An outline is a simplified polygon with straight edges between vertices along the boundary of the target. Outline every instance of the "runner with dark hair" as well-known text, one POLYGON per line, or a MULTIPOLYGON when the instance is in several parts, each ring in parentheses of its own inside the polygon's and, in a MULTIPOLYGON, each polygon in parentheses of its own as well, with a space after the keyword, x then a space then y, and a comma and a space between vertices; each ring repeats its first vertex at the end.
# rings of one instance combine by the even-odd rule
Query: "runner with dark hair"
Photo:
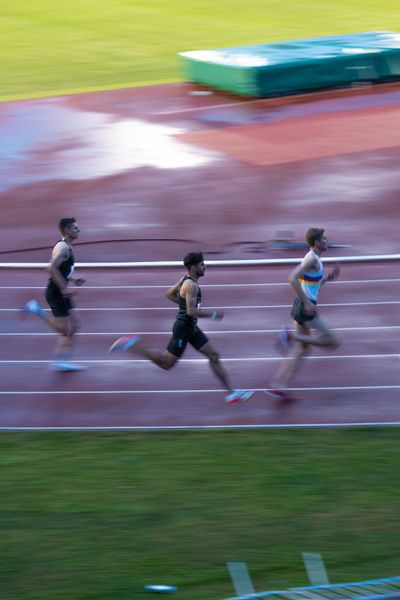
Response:
POLYGON ((110 352, 119 351, 132 352, 143 356, 151 361, 161 368, 167 370, 171 369, 179 360, 182 356, 188 343, 208 358, 211 369, 227 392, 225 400, 228 404, 248 400, 254 392, 247 390, 233 389, 231 385, 227 374, 220 360, 219 354, 210 343, 207 337, 197 324, 198 318, 209 318, 213 320, 222 320, 223 312, 219 310, 209 310, 201 308, 201 291, 197 281, 204 275, 206 268, 202 252, 191 252, 184 257, 183 263, 187 270, 187 274, 183 277, 172 287, 167 291, 166 296, 179 307, 175 322, 173 326, 172 336, 164 352, 149 350, 142 347, 139 336, 133 335, 125 336, 116 340, 110 348, 110 352))
POLYGON ((85 368, 80 365, 71 361, 72 352, 74 343, 74 336, 80 326, 80 321, 76 313, 72 297, 76 292, 69 287, 71 283, 77 286, 84 285, 85 279, 73 277, 74 269, 74 257, 71 244, 78 238, 79 228, 74 217, 61 218, 58 224, 62 237, 55 245, 52 252, 49 267, 50 278, 46 289, 45 296, 51 310, 51 316, 42 308, 37 300, 30 300, 25 304, 24 311, 28 314, 37 315, 54 331, 60 335, 58 344, 55 353, 54 361, 50 364, 50 368, 59 371, 77 371, 85 368))

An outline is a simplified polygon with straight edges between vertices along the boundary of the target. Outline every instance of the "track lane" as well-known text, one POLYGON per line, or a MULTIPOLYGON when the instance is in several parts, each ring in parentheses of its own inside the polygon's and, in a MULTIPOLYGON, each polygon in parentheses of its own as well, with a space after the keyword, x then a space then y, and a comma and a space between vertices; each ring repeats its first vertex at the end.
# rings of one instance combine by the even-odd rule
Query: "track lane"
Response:
MULTIPOLYGON (((225 360, 243 358, 247 361, 261 358, 267 361, 280 361, 280 356, 276 345, 278 329, 245 331, 235 330, 209 330, 206 322, 204 329, 213 345, 225 360)), ((314 350, 309 360, 328 361, 337 361, 339 356, 349 356, 361 361, 363 356, 392 354, 400 355, 399 339, 400 325, 395 329, 384 329, 372 330, 368 328, 359 330, 351 328, 347 331, 340 328, 336 330, 342 341, 342 346, 333 353, 314 350)), ((38 331, 28 335, 24 331, 17 335, 13 332, 7 334, 0 334, 0 344, 3 348, 0 354, 0 364, 5 361, 48 361, 52 354, 56 341, 56 335, 43 330, 42 326, 38 331)), ((77 335, 75 355, 78 361, 108 360, 115 361, 118 355, 109 355, 108 350, 115 339, 127 332, 122 330, 111 333, 102 333, 98 332, 90 334, 83 332, 77 335)), ((152 333, 143 332, 142 343, 145 347, 162 350, 166 345, 171 334, 167 328, 170 323, 165 322, 165 330, 152 333)), ((200 355, 188 346, 183 360, 196 358, 200 360, 200 355)), ((121 354, 119 358, 127 360, 135 356, 121 354)))
MULTIPOLYGON (((161 347, 168 336, 175 311, 140 311, 134 316, 114 311, 81 311, 85 331, 77 339, 77 359, 92 361, 84 373, 60 374, 48 371, 46 363, 55 340, 53 335, 45 335, 44 325, 35 317, 24 321, 2 318, 2 333, 19 333, 23 335, 7 337, 9 360, 43 360, 41 363, 0 363, 1 385, 1 426, 6 427, 117 427, 196 426, 305 424, 310 423, 392 422, 399 419, 397 405, 400 392, 398 372, 397 337, 394 330, 389 329, 396 317, 395 305, 380 307, 368 305, 362 310, 358 307, 324 307, 324 314, 340 328, 349 327, 349 331, 341 331, 344 343, 338 353, 346 358, 317 355, 305 364, 295 383, 301 389, 296 392, 301 401, 286 408, 259 391, 247 405, 227 407, 206 362, 198 360, 198 355, 189 349, 183 362, 167 374, 149 363, 111 357, 105 352, 118 330, 126 331, 134 324, 148 331, 155 330, 154 334, 144 336, 145 345, 161 347), (372 334, 368 329, 355 330, 359 327, 381 327, 372 334), (24 332, 41 334, 38 338, 25 336, 24 332), (102 335, 89 336, 89 331, 98 334, 101 323, 102 335), (215 390, 190 392, 184 390, 215 390)), ((230 309, 224 321, 218 324, 206 320, 203 324, 223 357, 239 359, 225 363, 237 386, 265 389, 280 359, 273 345, 275 333, 281 321, 288 317, 287 305, 273 309, 230 309), (235 331, 239 324, 241 328, 253 329, 251 333, 226 334, 221 327, 235 331), (256 331, 260 324, 274 331, 256 331)), ((97 290, 85 290, 89 301, 97 303, 97 290)))
MULTIPOLYGON (((294 163, 259 169, 253 159, 269 160, 270 156, 255 157, 251 139, 247 150, 249 163, 233 160, 228 151, 204 166, 166 171, 153 164, 107 175, 110 161, 105 161, 103 172, 84 155, 93 151, 84 130, 78 131, 72 119, 83 122, 95 112, 108 114, 112 123, 138 118, 192 131, 208 130, 236 126, 287 120, 288 132, 293 115, 302 118, 315 110, 314 98, 268 101, 251 104, 226 98, 198 99, 185 95, 185 86, 150 89, 35 101, 38 110, 56 126, 59 116, 68 115, 69 132, 79 137, 78 158, 71 156, 71 169, 66 171, 52 152, 54 131, 49 144, 35 124, 36 141, 28 148, 23 131, 18 130, 22 160, 16 166, 11 155, 4 194, 2 260, 47 261, 50 249, 6 254, 8 250, 42 246, 54 237, 54 225, 63 212, 79 215, 88 244, 76 244, 77 261, 177 258, 195 247, 204 249, 206 258, 300 257, 304 251, 275 250, 272 241, 283 228, 292 230, 298 241, 317 215, 333 240, 352 244, 351 254, 395 252, 398 244, 393 223, 398 215, 398 149, 339 156, 343 143, 336 131, 329 143, 337 144, 337 156, 308 162, 300 155, 294 163), (46 218, 38 220, 36 203, 31 198, 40 198, 46 218), (187 235, 188 240, 174 240, 178 232, 187 235), (100 215, 94 225, 93 214, 100 215)), ((334 328, 348 330, 341 333, 344 343, 338 352, 353 358, 320 357, 307 361, 296 379, 301 401, 283 408, 259 392, 248 405, 225 407, 222 392, 175 392, 176 380, 183 390, 192 390, 192 384, 214 391, 217 386, 205 363, 183 363, 168 374, 147 363, 127 363, 108 357, 105 349, 117 333, 140 331, 165 332, 144 337, 147 344, 161 347, 169 332, 175 311, 162 305, 164 290, 182 275, 181 269, 130 270, 80 269, 79 274, 88 280, 76 298, 84 326, 77 340, 77 358, 100 361, 84 373, 62 374, 48 372, 46 362, 55 340, 35 318, 20 321, 17 308, 32 296, 42 297, 47 274, 41 270, 0 271, 0 360, 12 356, 30 361, 40 356, 44 363, 0 363, 1 385, 7 385, 9 394, 0 394, 0 425, 11 422, 69 426, 73 424, 188 424, 194 423, 266 424, 379 420, 399 421, 398 359, 396 354, 398 317, 399 282, 383 282, 398 275, 397 263, 342 265, 341 280, 364 279, 364 283, 338 281, 321 292, 321 310, 334 328), (11 285, 20 285, 25 289, 7 290, 11 285)), ((203 284, 205 306, 229 306, 222 324, 203 323, 223 355, 244 359, 226 365, 240 384, 264 388, 277 363, 272 332, 289 319, 290 290, 286 282, 290 267, 242 267, 227 269, 209 267, 203 284), (223 329, 262 330, 251 334, 224 334, 223 329), (274 358, 270 361, 245 361, 255 355, 274 358), (252 283, 275 284, 252 288, 252 283), (212 287, 228 283, 226 289, 212 287)), ((389 92, 382 89, 351 97, 351 117, 368 97, 368 111, 388 99, 394 106, 400 89, 389 92)), ((319 98, 319 114, 328 113, 331 124, 337 112, 350 111, 346 99, 319 98)), ((29 120, 30 115, 21 102, 2 107, 29 120)), ((330 249, 328 256, 339 260, 350 250, 330 249)))

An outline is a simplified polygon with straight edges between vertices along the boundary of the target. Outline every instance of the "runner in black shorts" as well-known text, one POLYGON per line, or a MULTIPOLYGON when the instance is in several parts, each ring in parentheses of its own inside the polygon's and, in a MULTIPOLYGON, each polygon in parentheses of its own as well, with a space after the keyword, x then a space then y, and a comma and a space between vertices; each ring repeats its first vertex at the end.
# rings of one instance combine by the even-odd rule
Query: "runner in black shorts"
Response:
POLYGON ((340 341, 321 316, 317 307, 318 296, 321 285, 338 277, 339 273, 339 268, 337 264, 330 273, 324 275, 324 269, 321 258, 322 253, 327 250, 327 238, 323 228, 310 228, 306 233, 306 240, 309 246, 309 251, 298 266, 292 272, 289 277, 289 282, 296 294, 292 308, 291 315, 294 320, 294 333, 288 331, 286 327, 282 328, 279 337, 281 347, 285 353, 289 353, 288 357, 280 366, 267 392, 273 396, 285 400, 292 400, 287 391, 288 387, 302 360, 309 352, 312 346, 322 347, 333 351, 340 346, 340 341), (311 330, 317 330, 318 335, 312 335, 311 330))
MULTIPOLYGON (((299 325, 303 325, 308 322, 313 320, 315 314, 311 314, 308 312, 306 312, 304 301, 297 297, 296 297, 294 301, 292 306, 291 315, 294 321, 296 321, 299 325)), ((317 302, 311 299, 310 298, 310 302, 316 306, 317 302)))
POLYGON ((74 335, 78 330, 80 322, 75 312, 72 297, 74 292, 68 287, 70 283, 79 286, 83 285, 85 279, 73 277, 74 267, 74 258, 72 250, 72 242, 78 238, 79 229, 74 218, 62 218, 59 223, 59 228, 63 237, 54 246, 49 267, 50 277, 46 290, 45 296, 51 310, 51 316, 44 310, 36 300, 29 300, 24 307, 26 313, 36 315, 43 319, 52 330, 60 334, 59 341, 56 349, 54 361, 50 365, 53 370, 62 371, 72 371, 83 370, 82 366, 70 361, 73 347, 74 335))
POLYGON ((125 336, 119 339, 111 346, 110 351, 130 351, 135 352, 149 359, 161 368, 168 370, 173 367, 183 354, 188 343, 201 353, 208 357, 211 368, 227 392, 225 399, 227 403, 231 403, 248 400, 253 394, 250 390, 237 390, 232 389, 229 379, 217 353, 202 330, 197 325, 197 318, 210 318, 214 320, 221 320, 224 312, 217 310, 206 310, 201 308, 201 291, 197 280, 204 275, 206 269, 202 252, 192 252, 186 255, 183 261, 188 273, 166 292, 167 298, 178 305, 179 309, 173 328, 172 336, 164 353, 144 349, 139 342, 140 338, 136 336, 125 336))
POLYGON ((51 309, 53 316, 57 318, 67 318, 74 307, 74 305, 71 298, 63 296, 61 292, 59 287, 50 279, 46 288, 45 295, 47 302, 51 309))
POLYGON ((208 343, 208 338, 198 326, 189 324, 177 319, 173 327, 173 335, 167 347, 167 351, 177 358, 180 358, 183 354, 186 347, 187 343, 191 344, 198 352, 208 343))

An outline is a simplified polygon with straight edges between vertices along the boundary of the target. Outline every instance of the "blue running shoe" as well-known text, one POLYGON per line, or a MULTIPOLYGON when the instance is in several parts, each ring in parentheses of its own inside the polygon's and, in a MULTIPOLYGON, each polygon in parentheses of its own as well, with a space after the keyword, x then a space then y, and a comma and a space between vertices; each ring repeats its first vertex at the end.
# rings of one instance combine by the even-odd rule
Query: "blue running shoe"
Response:
POLYGON ((28 301, 25 305, 23 311, 27 314, 35 315, 40 316, 46 316, 46 313, 37 300, 32 299, 28 301))
POLYGON ((49 365, 50 370, 61 372, 68 372, 81 371, 86 370, 86 367, 81 365, 77 363, 64 361, 55 361, 49 365))

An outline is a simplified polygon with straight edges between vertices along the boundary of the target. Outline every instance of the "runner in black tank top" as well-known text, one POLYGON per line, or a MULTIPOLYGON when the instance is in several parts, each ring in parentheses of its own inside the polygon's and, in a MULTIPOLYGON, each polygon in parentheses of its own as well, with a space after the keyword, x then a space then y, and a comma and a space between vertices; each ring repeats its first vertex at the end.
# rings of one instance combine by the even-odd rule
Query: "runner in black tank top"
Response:
POLYGON ((148 350, 141 346, 139 336, 125 336, 119 339, 111 346, 110 351, 130 351, 144 356, 160 367, 167 370, 174 366, 183 354, 188 343, 209 359, 210 367, 225 389, 226 393, 225 402, 230 403, 248 400, 252 396, 253 392, 249 390, 233 390, 228 377, 217 353, 202 330, 197 325, 198 318, 222 319, 223 313, 218 310, 208 310, 201 308, 201 291, 197 280, 205 274, 205 266, 203 256, 201 252, 192 252, 185 256, 184 263, 188 273, 167 291, 167 298, 178 305, 178 312, 173 327, 172 336, 164 353, 148 350))
MULTIPOLYGON (((189 315, 187 313, 186 299, 179 294, 179 293, 183 283, 189 279, 195 282, 193 278, 188 275, 181 280, 178 290, 178 303, 179 309, 176 319, 195 326, 197 322, 197 318, 189 315)), ((198 290, 196 300, 196 305, 199 309, 201 305, 201 291, 198 285, 198 290)))
POLYGON ((59 342, 55 354, 55 359, 51 364, 52 369, 60 371, 66 371, 83 370, 81 366, 70 361, 73 345, 73 337, 79 328, 79 320, 74 310, 74 305, 72 301, 72 292, 69 288, 70 283, 80 286, 84 283, 84 279, 73 277, 74 267, 74 258, 71 245, 78 236, 79 229, 74 218, 65 218, 60 220, 59 225, 63 238, 56 243, 52 252, 49 269, 50 275, 45 294, 46 299, 50 307, 52 315, 50 316, 44 311, 36 300, 31 300, 25 304, 25 312, 41 317, 51 329, 60 334, 59 342))
POLYGON ((66 288, 73 274, 74 268, 74 257, 72 249, 64 239, 61 239, 54 247, 52 255, 53 258, 62 253, 61 259, 62 261, 58 266, 59 273, 63 279, 61 289, 59 284, 54 280, 54 276, 49 278, 48 284, 46 290, 46 299, 51 309, 54 316, 61 318, 67 317, 74 306, 72 298, 64 295, 61 290, 66 288), (59 245, 65 245, 65 248, 58 248, 59 245))

